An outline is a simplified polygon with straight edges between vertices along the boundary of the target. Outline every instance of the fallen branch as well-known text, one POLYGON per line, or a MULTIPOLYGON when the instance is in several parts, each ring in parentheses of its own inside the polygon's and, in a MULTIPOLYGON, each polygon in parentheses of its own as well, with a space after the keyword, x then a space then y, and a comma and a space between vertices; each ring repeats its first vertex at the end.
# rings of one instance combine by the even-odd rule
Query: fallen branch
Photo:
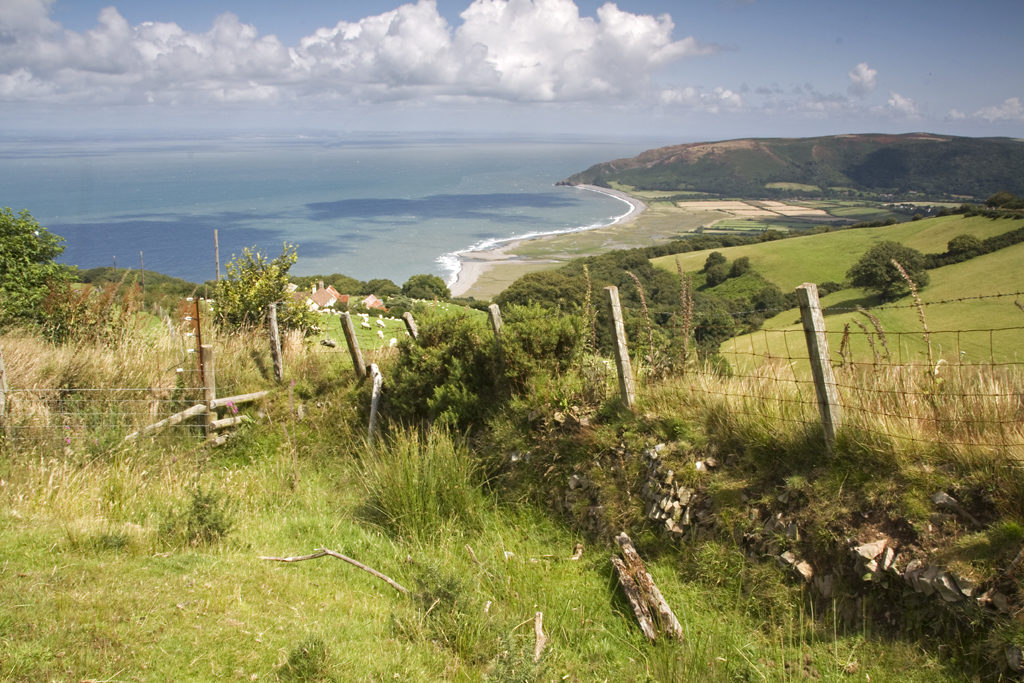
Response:
POLYGON ((653 643, 660 632, 682 640, 683 635, 682 628, 671 609, 658 589, 626 533, 622 533, 615 538, 622 551, 623 558, 612 556, 611 561, 620 583, 644 633, 653 643))
POLYGON ((326 556, 331 556, 349 563, 363 570, 384 581, 403 594, 408 594, 409 591, 404 587, 389 577, 365 565, 354 559, 340 553, 325 548, 321 548, 311 554, 302 556, 280 557, 261 556, 259 559, 264 560, 290 563, 314 559, 326 556))
POLYGON ((543 650, 547 642, 547 637, 544 633, 542 623, 543 617, 543 613, 539 611, 535 613, 534 625, 535 633, 535 639, 534 660, 535 662, 539 661, 543 650))

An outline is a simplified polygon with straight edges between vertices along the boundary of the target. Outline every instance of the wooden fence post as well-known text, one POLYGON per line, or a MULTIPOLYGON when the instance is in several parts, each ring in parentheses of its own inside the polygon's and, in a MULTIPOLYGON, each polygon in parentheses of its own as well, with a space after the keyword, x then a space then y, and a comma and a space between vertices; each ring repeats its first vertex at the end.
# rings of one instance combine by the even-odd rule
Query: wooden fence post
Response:
POLYGON ((369 420, 368 432, 371 442, 376 435, 377 429, 379 403, 382 389, 383 377, 376 363, 370 365, 370 373, 372 377, 372 383, 371 404, 369 420))
POLYGON ((213 423, 217 417, 215 405, 216 393, 214 351, 213 345, 205 344, 201 346, 200 359, 202 366, 204 401, 207 407, 205 432, 207 436, 213 436, 216 431, 213 423))
POLYGON ((493 303, 488 306, 489 318, 495 337, 500 339, 501 333, 502 321, 500 309, 498 304, 493 303))
POLYGON ((283 378, 283 363, 280 338, 277 317, 277 306, 275 302, 268 304, 268 319, 270 342, 270 346, 275 378, 277 382, 281 382, 283 378))
POLYGON ((604 288, 608 294, 610 311, 613 321, 613 331, 615 350, 615 355, 621 398, 626 407, 632 410, 635 404, 635 383, 628 351, 628 345, 623 322, 621 306, 617 286, 610 285, 604 288))
POLYGON ((7 406, 7 398, 8 388, 2 350, 0 350, 0 427, 5 438, 8 433, 7 406))
POLYGON ((402 316, 402 318, 409 334, 414 340, 418 340, 418 328, 411 312, 406 311, 402 316))
POLYGON ((350 313, 346 311, 341 314, 342 327, 354 366, 356 375, 359 380, 366 379, 366 369, 351 318, 350 313))
POLYGON ((820 305, 816 283, 804 283, 796 289, 818 403, 828 448, 831 452, 835 442, 835 434, 841 423, 841 411, 836 383, 831 363, 824 320, 820 305))

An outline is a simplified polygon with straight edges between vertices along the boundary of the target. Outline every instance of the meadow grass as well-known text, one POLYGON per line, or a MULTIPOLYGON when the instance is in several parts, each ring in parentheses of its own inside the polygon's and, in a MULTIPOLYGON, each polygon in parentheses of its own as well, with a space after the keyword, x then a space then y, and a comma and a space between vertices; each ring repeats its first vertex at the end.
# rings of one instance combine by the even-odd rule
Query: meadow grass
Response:
MULTIPOLYGON (((848 269, 878 241, 892 240, 926 253, 943 253, 950 239, 960 234, 973 235, 981 239, 1007 232, 1018 226, 1012 221, 955 215, 951 216, 903 223, 880 228, 858 228, 798 237, 766 243, 692 252, 651 259, 655 266, 675 272, 677 257, 684 271, 691 272, 701 270, 710 251, 719 251, 730 261, 745 256, 749 257, 753 268, 765 278, 785 291, 790 290, 804 282, 842 281, 848 269)), ((966 291, 973 293, 980 284, 966 291)))
MULTIPOLYGON (((200 438, 174 433, 101 449, 53 448, 45 441, 7 441, 0 465, 0 571, 5 589, 0 599, 0 679, 381 680, 791 680, 807 676, 944 680, 955 674, 912 642, 881 642, 865 630, 846 631, 827 619, 816 618, 801 589, 773 565, 749 565, 735 547, 712 541, 678 547, 642 533, 638 541, 656 580, 683 624, 686 636, 682 643, 647 644, 615 584, 608 560, 613 547, 567 528, 524 495, 483 479, 478 463, 494 459, 455 433, 396 429, 372 445, 366 441, 361 388, 329 360, 301 345, 290 350, 298 390, 279 389, 253 413, 255 420, 219 449, 204 445, 200 438), (328 547, 378 569, 410 589, 407 597, 370 575, 332 557, 288 564, 259 559, 303 554, 328 547), (533 619, 541 611, 549 643, 537 662, 533 659, 533 619), (568 559, 579 542, 587 546, 581 560, 568 559)), ((258 367, 263 335, 220 337, 218 374, 249 390, 274 386, 258 367)), ((141 344, 136 351, 79 349, 95 366, 114 376, 163 368, 141 344)), ((56 352, 28 376, 46 382, 74 360, 56 352)), ((666 419, 680 410, 663 403, 666 419)))

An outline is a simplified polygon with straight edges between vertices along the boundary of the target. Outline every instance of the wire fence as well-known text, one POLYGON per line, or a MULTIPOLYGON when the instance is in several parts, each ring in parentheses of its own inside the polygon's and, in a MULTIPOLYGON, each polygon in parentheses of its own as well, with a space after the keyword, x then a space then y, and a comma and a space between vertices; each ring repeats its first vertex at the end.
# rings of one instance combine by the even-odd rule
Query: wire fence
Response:
MULTIPOLYGON (((842 426, 882 439, 950 449, 977 448, 992 451, 1014 460, 1024 460, 1024 313, 1019 292, 898 305, 825 307, 823 333, 842 426), (997 327, 952 324, 985 319, 1006 321, 997 327), (971 310, 984 305, 985 311, 971 310)), ((773 326, 731 339, 719 349, 728 369, 706 364, 693 373, 692 392, 727 402, 729 411, 747 416, 820 427, 822 397, 813 375, 806 330, 798 321, 780 326, 776 318, 773 326)))
MULTIPOLYGON (((841 419, 840 425, 880 438, 947 448, 982 448, 1024 461, 1024 313, 1019 292, 884 306, 838 305, 822 309, 822 333, 841 419), (997 327, 955 325, 981 319, 1006 321, 997 327)), ((147 386, 101 387, 69 383, 59 387, 14 386, 6 390, 6 438, 55 444, 100 444, 103 435, 123 436, 204 401, 204 382, 198 349, 202 331, 197 325, 199 314, 185 315, 175 343, 178 350, 160 376, 165 379, 147 386)), ((822 394, 815 380, 807 330, 791 308, 792 321, 773 317, 763 328, 724 341, 714 358, 675 370, 673 380, 684 385, 688 401, 719 401, 731 415, 820 429, 822 425, 822 394)), ((408 336, 403 320, 375 316, 355 321, 357 342, 369 351, 368 361, 380 362, 401 352, 398 341, 408 336)), ((304 353, 347 364, 350 351, 335 316, 304 353)), ((615 394, 616 365, 600 359, 581 368, 602 396, 615 394)), ((204 420, 196 418, 168 426, 179 433, 202 433, 204 420)), ((248 390, 228 381, 217 387, 221 396, 248 390)), ((733 328, 745 323, 751 311, 733 312, 733 328)), ((640 393, 649 377, 641 370, 640 393)), ((291 339, 291 346, 302 346, 302 341, 291 339)))

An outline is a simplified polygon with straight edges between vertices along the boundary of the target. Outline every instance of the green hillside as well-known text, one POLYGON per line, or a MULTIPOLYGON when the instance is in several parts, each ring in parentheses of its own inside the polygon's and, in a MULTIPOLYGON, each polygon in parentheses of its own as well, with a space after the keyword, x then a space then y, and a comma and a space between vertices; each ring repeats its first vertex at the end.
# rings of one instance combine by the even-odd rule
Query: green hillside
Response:
MULTIPOLYGON (((932 284, 920 291, 931 339, 934 361, 977 363, 1004 362, 1024 356, 1024 339, 1020 338, 1019 328, 1024 318, 1013 297, 972 298, 1019 291, 1024 283, 1018 265, 1024 261, 1024 243, 970 260, 930 271, 932 284)), ((875 308, 880 303, 857 289, 843 289, 821 299, 833 362, 839 363, 843 329, 849 323, 852 358, 861 363, 870 362, 874 354, 860 324, 873 333, 874 327, 867 317, 854 309, 859 305, 866 307, 879 322, 886 336, 886 348, 875 335, 873 341, 879 354, 890 353, 893 361, 924 362, 927 357, 927 348, 918 311, 910 297, 875 308)), ((734 362, 743 363, 753 355, 762 357, 767 354, 780 358, 790 358, 792 349, 802 349, 802 330, 796 310, 788 310, 765 321, 761 331, 731 339, 722 345, 722 352, 734 362)))
POLYGON ((1024 141, 1007 138, 972 138, 915 133, 903 135, 850 135, 786 139, 745 139, 677 145, 647 151, 636 157, 601 163, 566 179, 563 184, 623 185, 637 190, 696 191, 735 197, 849 196, 864 195, 908 198, 984 198, 1001 190, 1024 194, 1024 141))
MULTIPOLYGON (((842 282, 848 269, 875 243, 885 240, 896 241, 925 253, 940 253, 945 251, 948 241, 957 235, 968 234, 983 239, 1021 227, 1020 221, 992 219, 979 216, 968 217, 953 215, 875 228, 860 228, 791 238, 784 240, 718 249, 730 262, 744 256, 749 257, 752 267, 765 278, 787 292, 804 282, 842 282)), ((676 258, 687 272, 700 271, 711 249, 651 259, 655 266, 672 272, 676 272, 676 258)))

